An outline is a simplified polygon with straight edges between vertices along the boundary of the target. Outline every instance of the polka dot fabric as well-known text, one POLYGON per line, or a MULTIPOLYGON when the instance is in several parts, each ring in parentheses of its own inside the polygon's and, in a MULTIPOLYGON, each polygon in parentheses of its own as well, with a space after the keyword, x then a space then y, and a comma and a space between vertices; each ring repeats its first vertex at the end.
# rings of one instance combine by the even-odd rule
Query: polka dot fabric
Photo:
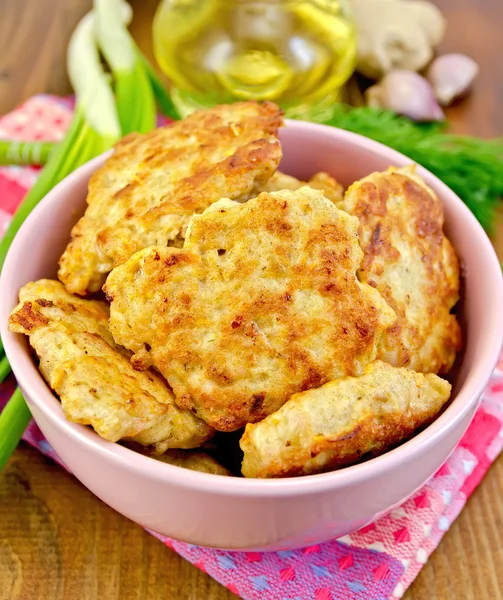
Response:
MULTIPOLYGON (((377 521, 352 534, 338 540, 294 551, 259 553, 226 552, 199 547, 170 539, 151 531, 163 543, 244 599, 293 600, 379 600, 400 598, 426 562, 494 460, 503 449, 503 354, 485 391, 479 410, 461 442, 449 459, 424 487, 401 506, 377 521)), ((21 139, 60 139, 71 118, 71 100, 45 96, 37 96, 0 120, 0 136, 21 139)), ((37 175, 35 168, 0 168, 0 236, 4 230, 12 213, 37 175)), ((23 439, 65 467, 32 421, 23 439)), ((0 387, 0 411, 10 397, 15 385, 12 376, 0 387)))

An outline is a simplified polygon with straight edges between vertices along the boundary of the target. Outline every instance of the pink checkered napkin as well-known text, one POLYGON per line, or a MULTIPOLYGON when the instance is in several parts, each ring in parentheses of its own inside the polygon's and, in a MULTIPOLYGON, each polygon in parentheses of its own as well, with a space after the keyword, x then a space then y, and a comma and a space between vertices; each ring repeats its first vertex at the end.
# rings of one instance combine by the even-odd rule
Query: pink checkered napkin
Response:
MULTIPOLYGON (((245 553, 211 550, 176 541, 152 532, 161 541, 244 599, 293 600, 347 600, 358 599, 379 600, 400 598, 413 580, 488 469, 503 447, 503 354, 485 392, 479 409, 468 431, 445 465, 433 476, 425 486, 399 508, 367 527, 338 540, 300 550, 268 553, 245 553)), ((71 118, 71 105, 68 101, 48 96, 36 96, 13 112, 0 119, 0 136, 23 139, 60 139, 71 118)), ((12 213, 37 175, 37 168, 6 167, 0 169, 0 232, 4 229, 12 213)), ((33 421, 24 436, 25 440, 56 461, 62 464, 33 421)), ((12 377, 0 387, 0 411, 15 388, 12 377)))

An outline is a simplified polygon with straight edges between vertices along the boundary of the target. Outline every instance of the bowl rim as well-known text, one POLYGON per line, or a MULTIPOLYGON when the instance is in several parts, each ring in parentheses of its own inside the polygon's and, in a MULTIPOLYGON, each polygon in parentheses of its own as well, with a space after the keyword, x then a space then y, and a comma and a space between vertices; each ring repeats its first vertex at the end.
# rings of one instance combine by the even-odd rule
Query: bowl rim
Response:
MULTIPOLYGON (((100 166, 111 150, 86 163, 52 189, 32 212, 17 233, 5 260, 0 279, 0 297, 1 333, 6 354, 16 376, 33 404, 51 421, 52 425, 89 451, 99 454, 117 466, 137 472, 150 479, 172 484, 180 487, 238 497, 278 497, 332 491, 370 479, 392 470, 417 453, 425 451, 457 425, 476 405, 497 363, 503 340, 503 310, 494 315, 495 321, 484 341, 485 353, 489 360, 476 362, 454 399, 435 421, 411 439, 386 453, 362 463, 326 473, 279 479, 259 479, 219 476, 188 470, 147 457, 118 444, 104 440, 90 428, 67 421, 60 404, 43 379, 31 357, 20 342, 21 335, 8 331, 7 317, 12 308, 5 298, 5 283, 11 271, 15 270, 18 251, 31 240, 31 232, 40 214, 59 202, 59 196, 67 185, 87 177, 100 166)), ((472 231, 473 241, 481 246, 487 261, 487 278, 494 282, 494 296, 503 307, 503 282, 500 265, 490 241, 480 224, 459 197, 434 175, 419 165, 416 172, 434 183, 441 199, 455 204, 472 231)), ((390 165, 415 162, 402 154, 369 138, 331 126, 287 120, 287 127, 312 135, 328 135, 341 138, 348 144, 358 146, 364 150, 384 156, 390 165)))

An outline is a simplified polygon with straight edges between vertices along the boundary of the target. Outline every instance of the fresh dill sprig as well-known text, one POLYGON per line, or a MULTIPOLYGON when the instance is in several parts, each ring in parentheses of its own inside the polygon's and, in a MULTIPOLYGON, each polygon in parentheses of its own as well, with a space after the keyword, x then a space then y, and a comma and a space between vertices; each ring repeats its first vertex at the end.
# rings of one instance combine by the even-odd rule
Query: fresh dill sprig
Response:
POLYGON ((484 140, 472 137, 456 135, 445 132, 445 126, 441 124, 418 124, 404 117, 399 116, 390 111, 369 107, 351 107, 347 105, 334 105, 332 116, 324 123, 371 138, 400 152, 427 169, 437 176, 463 200, 486 230, 491 233, 496 219, 496 211, 499 201, 503 195, 503 139, 484 140))

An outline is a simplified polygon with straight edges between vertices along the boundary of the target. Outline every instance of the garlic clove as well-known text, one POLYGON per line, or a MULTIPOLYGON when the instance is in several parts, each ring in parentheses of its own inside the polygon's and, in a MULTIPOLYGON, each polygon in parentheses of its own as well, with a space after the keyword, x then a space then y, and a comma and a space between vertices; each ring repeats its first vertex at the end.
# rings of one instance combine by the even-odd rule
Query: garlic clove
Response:
POLYGON ((412 71, 396 70, 389 73, 377 84, 368 89, 366 93, 367 105, 388 109, 417 121, 439 121, 445 118, 442 110, 436 100, 433 89, 426 79, 412 71))
POLYGON ((436 97, 442 106, 449 106, 454 100, 463 96, 469 91, 475 78, 479 71, 479 66, 474 60, 465 55, 457 53, 450 53, 438 57, 433 61, 428 70, 427 77, 433 87, 436 97))

